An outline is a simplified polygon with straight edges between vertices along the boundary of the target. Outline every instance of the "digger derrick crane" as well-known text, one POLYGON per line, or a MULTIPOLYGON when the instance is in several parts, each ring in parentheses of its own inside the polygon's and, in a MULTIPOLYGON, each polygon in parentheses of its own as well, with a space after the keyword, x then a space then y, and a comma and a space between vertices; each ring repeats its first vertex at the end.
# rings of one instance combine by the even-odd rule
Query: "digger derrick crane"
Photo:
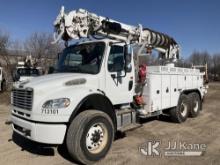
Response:
POLYGON ((180 48, 176 41, 171 37, 165 34, 152 30, 148 28, 143 28, 141 24, 134 26, 122 23, 106 17, 100 16, 82 9, 70 11, 69 13, 65 13, 64 8, 65 7, 61 7, 61 10, 54 23, 55 30, 54 37, 54 43, 58 42, 61 38, 62 39, 67 42, 72 39, 74 40, 84 38, 88 38, 91 36, 95 37, 98 36, 106 37, 123 42, 125 42, 128 44, 137 44, 140 48, 137 53, 140 54, 144 48, 151 49, 155 49, 162 54, 162 58, 166 60, 173 61, 179 59, 179 54, 180 48))

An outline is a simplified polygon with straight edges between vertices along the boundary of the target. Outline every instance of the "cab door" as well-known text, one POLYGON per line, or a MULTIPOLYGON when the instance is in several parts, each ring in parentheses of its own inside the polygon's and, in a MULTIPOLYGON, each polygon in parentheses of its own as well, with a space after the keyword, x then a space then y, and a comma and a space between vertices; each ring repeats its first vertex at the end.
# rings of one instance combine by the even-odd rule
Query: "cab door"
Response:
POLYGON ((132 53, 130 53, 131 55, 131 64, 129 68, 125 74, 125 67, 124 51, 124 47, 120 45, 111 45, 110 48, 107 58, 106 67, 105 65, 106 71, 105 92, 107 96, 111 101, 114 105, 119 104, 132 102, 133 98, 134 84, 134 71, 132 53))

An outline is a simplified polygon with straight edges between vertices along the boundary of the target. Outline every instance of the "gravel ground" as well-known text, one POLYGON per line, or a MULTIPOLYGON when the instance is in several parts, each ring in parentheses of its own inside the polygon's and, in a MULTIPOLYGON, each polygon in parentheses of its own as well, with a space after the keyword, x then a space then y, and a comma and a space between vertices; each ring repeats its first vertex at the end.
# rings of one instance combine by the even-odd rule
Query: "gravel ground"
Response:
MULTIPOLYGON (((183 165, 187 164, 197 165, 205 164, 220 165, 220 88, 220 84, 215 83, 211 83, 203 106, 203 110, 197 118, 188 118, 185 123, 179 124, 172 123, 168 118, 164 117, 147 119, 142 127, 132 131, 127 132, 124 136, 119 137, 113 144, 112 148, 105 158, 96 164, 115 164, 119 165, 126 164, 136 165, 141 164, 152 164, 157 165, 168 164, 172 165, 173 164, 183 165), (202 156, 174 157, 167 157, 163 155, 164 148, 168 145, 168 141, 186 142, 188 144, 205 144, 207 147, 202 156), (142 155, 138 148, 146 143, 145 142, 150 140, 158 140, 161 142, 160 149, 162 153, 160 157, 153 157, 142 155)), ((65 148, 61 146, 57 147, 43 147, 35 143, 28 141, 16 134, 13 134, 10 126, 4 124, 6 120, 10 118, 10 107, 8 99, 10 94, 0 94, 0 164, 3 165, 49 165, 62 165, 75 164, 69 157, 65 148)))

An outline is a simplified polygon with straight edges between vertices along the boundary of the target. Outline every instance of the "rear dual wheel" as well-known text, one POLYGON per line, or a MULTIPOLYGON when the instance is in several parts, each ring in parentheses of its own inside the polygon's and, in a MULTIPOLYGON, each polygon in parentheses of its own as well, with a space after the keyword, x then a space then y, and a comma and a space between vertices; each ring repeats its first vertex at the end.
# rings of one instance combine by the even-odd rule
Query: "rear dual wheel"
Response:
POLYGON ((170 114, 172 121, 173 121, 177 123, 182 123, 182 122, 186 121, 187 118, 189 114, 190 105, 189 98, 186 96, 188 95, 182 94, 179 99, 177 107, 175 107, 170 110, 170 114))
POLYGON ((201 100, 199 95, 197 94, 199 93, 192 92, 194 93, 190 93, 188 96, 190 101, 190 109, 189 116, 194 118, 197 117, 201 109, 201 100))
POLYGON ((180 123, 185 122, 188 116, 193 117, 197 117, 201 108, 201 100, 199 95, 197 95, 199 94, 194 92, 187 95, 183 94, 182 94, 179 99, 177 107, 175 107, 170 110, 170 114, 171 118, 174 122, 180 123))

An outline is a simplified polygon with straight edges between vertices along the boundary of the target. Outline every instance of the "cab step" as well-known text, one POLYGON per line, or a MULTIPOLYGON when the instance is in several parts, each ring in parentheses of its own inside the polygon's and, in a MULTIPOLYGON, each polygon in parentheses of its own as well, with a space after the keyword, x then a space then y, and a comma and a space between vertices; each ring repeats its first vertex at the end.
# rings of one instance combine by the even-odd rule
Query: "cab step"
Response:
POLYGON ((123 132, 133 129, 140 127, 141 125, 137 123, 136 117, 137 119, 137 114, 135 110, 130 108, 126 108, 124 109, 120 109, 116 111, 117 121, 117 130, 123 132))
POLYGON ((123 127, 122 127, 119 129, 117 130, 123 132, 129 131, 142 127, 142 124, 135 123, 137 124, 131 124, 127 126, 123 127))

